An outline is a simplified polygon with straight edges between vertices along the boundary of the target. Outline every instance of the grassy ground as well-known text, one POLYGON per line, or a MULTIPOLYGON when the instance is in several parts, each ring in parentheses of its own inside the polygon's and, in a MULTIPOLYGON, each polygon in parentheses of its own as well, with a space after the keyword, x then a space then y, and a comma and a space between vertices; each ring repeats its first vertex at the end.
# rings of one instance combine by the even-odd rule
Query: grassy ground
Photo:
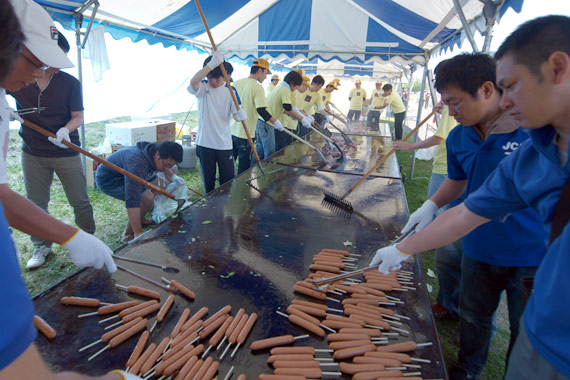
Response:
MULTIPOLYGON (((33 247, 28 236, 15 230, 14 235, 22 256, 22 273, 32 295, 38 294, 75 272, 77 268, 71 264, 65 250, 55 244, 53 254, 49 256, 45 265, 34 271, 25 270, 25 264, 30 257, 33 247)), ((123 203, 103 194, 95 189, 89 189, 88 194, 93 205, 97 229, 96 235, 113 249, 121 245, 119 238, 127 219, 123 203)), ((410 179, 410 162, 411 152, 399 151, 397 157, 403 168, 403 173, 406 179, 404 185, 411 213, 425 201, 427 185, 431 174, 431 161, 416 160, 414 178, 410 179)), ((481 380, 501 379, 504 372, 504 362, 509 336, 505 307, 499 311, 498 321, 499 329, 491 345, 487 364, 481 376, 481 380)), ((16 131, 11 131, 7 163, 8 167, 9 183, 14 191, 25 194, 20 165, 20 148, 21 140, 16 131)), ((437 327, 440 337, 445 359, 449 366, 455 362, 458 349, 458 323, 453 321, 437 321, 437 327)), ((50 212, 54 217, 73 225, 73 212, 66 199, 60 182, 56 177, 52 186, 50 212)), ((89 150, 101 144, 104 138, 104 121, 87 125, 86 133, 89 150)), ((190 187, 201 192, 202 186, 199 169, 197 168, 190 172, 180 174, 190 187)), ((426 272, 430 269, 435 272, 434 257, 433 251, 421 255, 422 266, 426 272)), ((427 282, 432 289, 430 296, 434 303, 438 288, 437 279, 426 275, 427 282)), ((186 113, 172 114, 172 120, 182 123, 185 119, 186 113)), ((196 114, 192 113, 185 124, 193 126, 197 121, 196 114)), ((121 117, 107 122, 116 122, 127 121, 121 117)))
MULTIPOLYGON (((432 161, 416 160, 414 170, 413 179, 410 178, 411 158, 411 151, 397 151, 397 156, 399 163, 402 167, 402 172, 405 177, 404 185, 409 207, 411 213, 421 206, 426 199, 427 188, 431 175, 432 161)), ((503 301, 498 314, 498 331, 491 344, 487 363, 481 375, 479 380, 487 380, 502 379, 505 368, 505 358, 510 336, 507 312, 503 301)), ((459 322, 450 320, 442 321, 437 320, 436 325, 440 338, 445 360, 449 369, 456 362, 458 347, 459 322)), ((428 270, 435 272, 435 251, 430 251, 419 255, 427 282, 432 290, 430 296, 432 303, 436 303, 436 296, 439 288, 437 278, 427 275, 428 270)))

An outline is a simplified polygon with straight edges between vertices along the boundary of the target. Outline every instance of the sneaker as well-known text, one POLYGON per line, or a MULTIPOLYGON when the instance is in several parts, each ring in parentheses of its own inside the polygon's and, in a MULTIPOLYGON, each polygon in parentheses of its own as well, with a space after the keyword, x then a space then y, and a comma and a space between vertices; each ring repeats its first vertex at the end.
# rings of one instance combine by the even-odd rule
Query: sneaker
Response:
POLYGON ((454 313, 449 310, 445 308, 440 304, 436 303, 431 306, 433 315, 434 315, 436 319, 442 320, 449 319, 456 319, 456 317, 454 313))
POLYGON ((34 249, 34 250, 32 254, 32 258, 27 262, 27 268, 30 269, 34 269, 39 267, 44 264, 46 257, 52 252, 52 248, 48 246, 39 246, 34 249))

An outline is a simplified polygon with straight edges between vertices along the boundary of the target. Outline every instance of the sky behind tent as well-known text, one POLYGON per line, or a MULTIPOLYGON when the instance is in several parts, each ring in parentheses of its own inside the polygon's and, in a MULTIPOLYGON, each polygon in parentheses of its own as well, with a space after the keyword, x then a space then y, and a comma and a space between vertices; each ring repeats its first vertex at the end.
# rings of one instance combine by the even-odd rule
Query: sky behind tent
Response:
MULTIPOLYGON (((170 113, 188 111, 195 98, 186 91, 191 76, 201 68, 206 55, 195 51, 177 50, 173 47, 165 48, 161 44, 151 45, 144 41, 133 43, 129 39, 115 40, 107 32, 105 36, 111 69, 103 74, 103 80, 94 82, 90 60, 83 59, 83 71, 85 118, 86 123, 107 119, 118 116, 131 116, 135 118, 145 118, 166 115, 170 113)), ((495 29, 491 50, 495 50, 504 39, 516 26, 525 21, 539 16, 553 13, 570 15, 570 0, 525 0, 520 15, 509 9, 495 29)), ((345 79, 339 91, 333 93, 333 101, 344 99, 353 86, 350 80, 345 79)), ((431 58, 429 67, 433 67, 440 60, 463 51, 471 51, 470 44, 466 40, 461 49, 454 48, 453 53, 431 58)), ((75 64, 78 60, 74 48, 75 33, 61 29, 72 46, 70 57, 75 64)), ((238 79, 245 77, 249 74, 249 68, 235 63, 233 78, 238 79)), ((374 85, 363 78, 363 87, 372 91, 374 85)), ((77 69, 65 70, 77 77, 77 69)), ((269 78, 262 84, 267 87, 269 78)), ((482 41, 477 42, 482 47, 482 41)))

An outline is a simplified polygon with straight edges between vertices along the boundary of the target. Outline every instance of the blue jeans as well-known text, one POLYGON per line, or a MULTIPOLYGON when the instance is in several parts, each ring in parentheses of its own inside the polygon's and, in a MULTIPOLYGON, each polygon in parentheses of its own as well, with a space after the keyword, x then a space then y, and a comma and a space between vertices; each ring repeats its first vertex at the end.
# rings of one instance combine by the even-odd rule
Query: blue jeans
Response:
POLYGON ((379 131, 379 124, 380 110, 369 110, 367 116, 367 127, 374 131, 379 131))
MULTIPOLYGON (((263 159, 276 152, 275 145, 275 132, 274 127, 261 120, 258 120, 255 136, 256 140, 256 150, 261 160, 263 159)), ((250 166, 255 166, 256 164, 253 159, 250 166)))
POLYGON ((304 136, 312 130, 309 128, 304 127, 301 122, 298 122, 297 128, 296 132, 297 136, 302 137, 304 136))
POLYGON ((233 151, 234 160, 238 160, 238 169, 237 173, 238 175, 250 168, 252 159, 252 152, 251 148, 247 139, 240 138, 232 135, 233 151))
POLYGON ((350 121, 359 121, 361 113, 361 110, 349 110, 347 116, 347 122, 350 121))
POLYGON ((537 267, 500 267, 487 264, 483 262, 471 259, 467 255, 463 255, 461 266, 460 307, 460 349, 458 357, 458 366, 464 369, 470 377, 477 378, 484 366, 487 358, 490 341, 493 334, 493 319, 500 302, 503 289, 507 294, 510 328, 510 340, 507 355, 507 365, 509 355, 519 332, 521 318, 526 302, 523 292, 521 279, 525 277, 534 277, 537 267))

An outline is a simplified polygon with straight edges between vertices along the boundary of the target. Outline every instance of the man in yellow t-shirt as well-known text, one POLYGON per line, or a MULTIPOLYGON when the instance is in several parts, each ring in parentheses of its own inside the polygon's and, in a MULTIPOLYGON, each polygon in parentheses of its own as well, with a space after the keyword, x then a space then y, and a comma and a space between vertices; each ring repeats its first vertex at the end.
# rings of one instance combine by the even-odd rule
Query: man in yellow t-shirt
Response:
POLYGON ((347 116, 348 122, 353 121, 359 121, 361 112, 362 111, 362 107, 367 95, 365 90, 361 88, 361 80, 357 79, 355 82, 355 88, 351 90, 349 96, 350 104, 349 111, 347 116))
POLYGON ((382 81, 377 81, 375 84, 375 88, 371 95, 371 101, 368 107, 367 122, 368 127, 372 130, 377 131, 379 130, 379 118, 381 113, 381 109, 376 109, 376 107, 380 107, 384 103, 382 85, 382 81))
MULTIPOLYGON (((294 71, 292 71, 287 74, 282 82, 271 92, 267 98, 268 111, 277 120, 276 121, 259 119, 256 130, 256 149, 261 159, 268 157, 276 151, 276 132, 282 132, 285 125, 288 123, 287 118, 294 115, 291 104, 291 94, 303 81, 301 75, 294 71)), ((252 161, 252 165, 256 164, 252 161)))
POLYGON ((275 73, 272 77, 269 85, 266 92, 267 95, 277 86, 280 80, 279 76, 276 74, 275 73))
MULTIPOLYGON (((271 121, 275 122, 276 120, 267 110, 267 104, 264 90, 261 84, 265 79, 267 74, 271 74, 268 61, 260 58, 254 61, 251 67, 249 77, 238 80, 233 82, 233 86, 237 91, 241 101, 241 105, 247 115, 247 119, 245 122, 251 137, 254 138, 259 117, 267 121, 271 121)), ((232 140, 234 160, 238 160, 238 175, 246 170, 251 166, 252 152, 244 129, 242 123, 232 119, 230 123, 230 127, 232 135, 232 140)))
MULTIPOLYGON (((292 93, 292 109, 295 116, 291 116, 290 118, 292 121, 291 128, 296 134, 300 136, 300 130, 308 129, 312 122, 314 122, 314 118, 306 113, 303 109, 304 99, 308 89, 310 85, 310 78, 306 76, 302 75, 303 83, 292 93)), ((287 145, 291 142, 292 138, 289 136, 286 137, 289 139, 282 142, 283 146, 287 145)))
POLYGON ((319 92, 321 96, 322 101, 326 111, 329 112, 331 111, 330 107, 335 105, 331 102, 332 91, 333 92, 334 90, 338 90, 338 85, 336 82, 332 81, 328 83, 326 87, 321 89, 319 92))
MULTIPOLYGON (((325 118, 328 122, 332 122, 332 118, 326 111, 323 105, 321 96, 319 92, 324 84, 325 83, 324 78, 320 75, 316 75, 313 79, 310 87, 304 95, 303 109, 304 113, 308 115, 313 117, 315 122, 319 125, 322 125, 325 118)), ((301 131, 302 136, 310 131, 309 130, 301 131)))
POLYGON ((388 107, 386 106, 391 105, 394 113, 394 122, 395 140, 401 140, 403 131, 402 127, 403 121, 405 117, 406 109, 401 98, 397 93, 393 92, 393 86, 390 84, 386 84, 382 87, 383 91, 384 103, 380 106, 373 108, 379 110, 388 107))

